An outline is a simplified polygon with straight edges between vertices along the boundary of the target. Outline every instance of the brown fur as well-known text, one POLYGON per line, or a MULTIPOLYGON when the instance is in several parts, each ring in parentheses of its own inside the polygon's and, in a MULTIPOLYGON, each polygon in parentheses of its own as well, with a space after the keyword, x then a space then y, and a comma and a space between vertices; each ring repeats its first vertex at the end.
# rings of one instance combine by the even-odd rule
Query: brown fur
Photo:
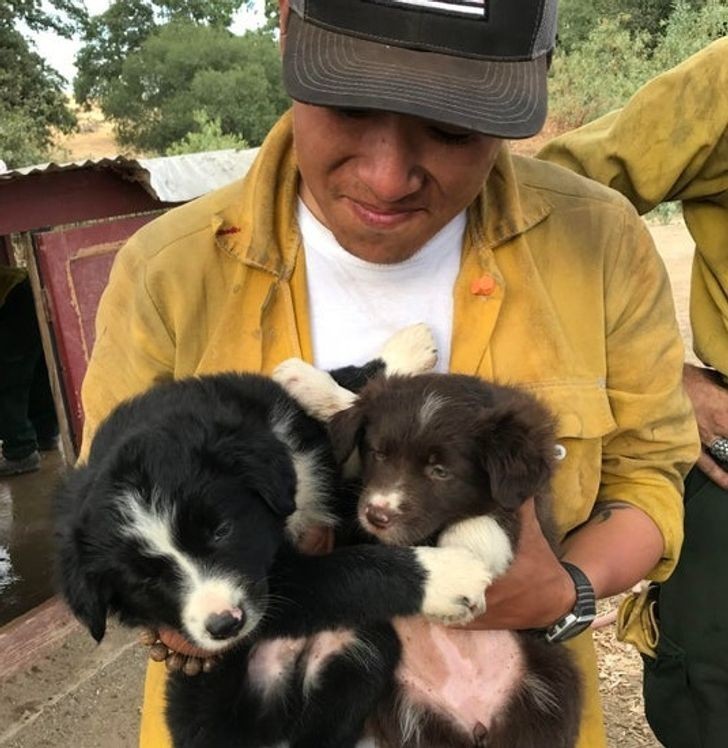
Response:
MULTIPOLYGON (((334 416, 330 424, 331 439, 342 463, 358 446, 362 464, 362 487, 358 510, 360 523, 381 542, 396 545, 434 544, 441 533, 457 521, 488 514, 497 520, 515 548, 520 530, 517 510, 526 499, 535 495, 538 516, 548 537, 553 538, 549 504, 549 486, 554 467, 554 417, 534 398, 518 388, 498 386, 469 376, 428 374, 411 377, 380 377, 366 386, 354 406, 334 416), (372 495, 383 496, 395 488, 400 499, 396 508, 384 512, 385 527, 373 527, 365 514, 372 495)), ((580 678, 567 650, 558 645, 549 645, 539 634, 523 633, 520 637, 528 672, 522 687, 485 736, 465 735, 454 729, 442 715, 425 714, 418 737, 404 743, 392 702, 383 708, 377 720, 377 732, 385 744, 402 748, 515 748, 570 748, 576 743, 581 711, 580 678), (555 704, 554 710, 542 709, 540 685, 545 685, 555 704)))

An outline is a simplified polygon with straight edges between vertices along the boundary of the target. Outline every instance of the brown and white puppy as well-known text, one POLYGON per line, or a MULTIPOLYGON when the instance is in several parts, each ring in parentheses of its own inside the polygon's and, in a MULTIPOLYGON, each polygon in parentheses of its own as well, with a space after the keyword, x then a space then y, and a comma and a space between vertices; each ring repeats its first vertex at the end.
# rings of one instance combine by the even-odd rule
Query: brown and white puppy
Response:
MULTIPOLYGON (((311 414, 328 422, 335 451, 340 463, 355 451, 361 460, 361 487, 356 515, 362 530, 386 545, 433 545, 466 547, 484 561, 492 580, 504 573, 512 561, 520 529, 517 510, 528 497, 536 496, 538 516, 550 536, 549 487, 554 465, 555 443, 553 416, 534 398, 520 389, 495 385, 474 377, 436 374, 378 377, 365 386, 356 399, 332 386, 306 365, 289 363, 279 379, 311 414)), ((566 748, 575 745, 580 717, 581 691, 579 675, 565 648, 547 643, 539 634, 508 632, 458 632, 425 626, 414 633, 411 623, 396 626, 401 639, 406 640, 395 699, 381 707, 372 723, 380 743, 390 746, 421 748, 486 745, 490 748, 566 748), (510 653, 498 668, 493 667, 494 652, 510 653), (434 662, 430 674, 421 664, 422 659, 434 662), (424 642, 424 650, 415 655, 412 650, 424 642)))

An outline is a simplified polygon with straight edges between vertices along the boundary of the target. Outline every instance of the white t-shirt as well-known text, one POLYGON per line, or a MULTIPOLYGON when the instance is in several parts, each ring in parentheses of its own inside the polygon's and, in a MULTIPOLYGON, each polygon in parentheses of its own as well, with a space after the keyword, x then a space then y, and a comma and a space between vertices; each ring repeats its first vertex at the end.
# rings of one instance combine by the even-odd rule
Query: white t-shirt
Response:
POLYGON ((347 252, 299 199, 297 214, 305 255, 314 362, 318 368, 331 369, 348 365, 360 365, 377 356, 382 346, 393 333, 408 325, 424 322, 431 328, 435 336, 439 352, 437 370, 445 373, 449 366, 453 309, 453 289, 460 265, 461 251, 466 224, 466 216, 464 211, 456 217, 409 259, 396 264, 378 264, 365 261, 347 252))

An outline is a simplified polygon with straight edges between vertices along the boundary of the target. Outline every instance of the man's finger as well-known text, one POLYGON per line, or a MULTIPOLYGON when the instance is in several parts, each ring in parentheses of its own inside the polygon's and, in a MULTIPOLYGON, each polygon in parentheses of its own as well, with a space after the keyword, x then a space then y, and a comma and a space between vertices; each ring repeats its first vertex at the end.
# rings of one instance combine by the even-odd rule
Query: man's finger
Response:
POLYGON ((728 490, 728 472, 721 467, 709 454, 703 451, 697 461, 697 465, 712 481, 725 490, 728 490))

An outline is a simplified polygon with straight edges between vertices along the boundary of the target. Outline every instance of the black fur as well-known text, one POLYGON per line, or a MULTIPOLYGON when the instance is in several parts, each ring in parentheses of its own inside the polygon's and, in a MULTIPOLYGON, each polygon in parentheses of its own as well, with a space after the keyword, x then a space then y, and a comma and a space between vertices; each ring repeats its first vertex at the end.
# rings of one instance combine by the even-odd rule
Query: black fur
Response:
POLYGON ((104 635, 107 616, 114 614, 126 625, 166 626, 180 631, 200 646, 209 618, 199 628, 185 607, 194 575, 211 573, 232 580, 241 593, 229 607, 237 617, 230 624, 250 626, 227 637, 236 644, 213 673, 190 679, 178 674, 170 677, 168 720, 176 746, 235 746, 256 748, 287 740, 292 748, 355 746, 367 716, 391 686, 393 669, 399 657, 399 642, 387 623, 395 616, 421 613, 428 575, 412 549, 365 546, 338 549, 328 556, 304 556, 295 550, 287 525, 297 507, 296 459, 305 455, 318 482, 316 501, 330 508, 338 488, 338 476, 324 427, 309 417, 274 382, 261 376, 228 374, 164 384, 118 407, 99 428, 86 465, 73 470, 56 497, 57 550, 62 596, 98 642, 104 635), (254 647, 279 637, 304 637, 341 628, 356 629, 358 640, 326 664, 314 683, 304 686, 307 648, 292 662, 279 698, 265 699, 251 682, 246 665, 254 647), (188 573, 171 555, 150 551, 149 538, 163 544, 169 537, 194 571, 188 573), (367 657, 356 656, 368 642, 367 657), (144 516, 154 525, 139 527, 144 516))

